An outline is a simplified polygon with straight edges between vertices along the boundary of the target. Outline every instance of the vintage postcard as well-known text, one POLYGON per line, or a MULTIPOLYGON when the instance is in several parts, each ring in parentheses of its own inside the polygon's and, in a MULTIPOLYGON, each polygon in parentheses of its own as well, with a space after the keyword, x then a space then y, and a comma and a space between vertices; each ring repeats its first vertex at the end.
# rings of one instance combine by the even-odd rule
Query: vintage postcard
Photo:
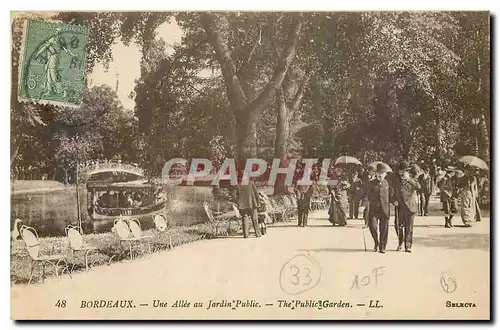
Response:
POLYGON ((11 12, 11 267, 11 318, 17 320, 320 320, 487 320, 491 319, 490 144, 490 15, 489 11, 215 12, 84 12, 11 12))

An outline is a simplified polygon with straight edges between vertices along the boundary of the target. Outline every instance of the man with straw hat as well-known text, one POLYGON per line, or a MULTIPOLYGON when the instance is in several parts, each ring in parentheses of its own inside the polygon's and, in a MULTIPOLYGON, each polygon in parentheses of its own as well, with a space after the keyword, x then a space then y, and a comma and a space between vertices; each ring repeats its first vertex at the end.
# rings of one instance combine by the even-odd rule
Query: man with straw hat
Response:
POLYGON ((398 244, 397 251, 401 251, 403 243, 404 242, 406 252, 411 252, 413 231, 414 216, 418 209, 418 198, 417 193, 421 188, 421 186, 416 179, 410 177, 410 172, 411 168, 408 162, 402 161, 399 165, 399 172, 400 180, 396 190, 396 198, 398 205, 398 219, 397 223, 398 229, 398 244))
POLYGON ((366 188, 364 195, 369 204, 368 217, 368 226, 374 241, 374 252, 385 253, 388 236, 388 227, 390 212, 390 201, 392 198, 392 191, 386 179, 385 179, 388 168, 383 164, 378 164, 376 168, 375 179, 368 182, 366 188))

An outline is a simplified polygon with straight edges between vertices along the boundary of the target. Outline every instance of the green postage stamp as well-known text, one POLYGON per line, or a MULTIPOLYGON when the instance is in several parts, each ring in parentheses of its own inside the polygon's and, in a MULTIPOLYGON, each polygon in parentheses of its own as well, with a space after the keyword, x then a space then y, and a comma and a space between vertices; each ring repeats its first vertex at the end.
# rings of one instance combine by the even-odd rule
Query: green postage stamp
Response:
POLYGON ((20 101, 55 105, 60 106, 77 107, 81 104, 83 92, 86 83, 85 74, 87 45, 89 34, 89 27, 62 23, 57 21, 45 20, 29 20, 25 22, 19 69, 18 97, 20 101))

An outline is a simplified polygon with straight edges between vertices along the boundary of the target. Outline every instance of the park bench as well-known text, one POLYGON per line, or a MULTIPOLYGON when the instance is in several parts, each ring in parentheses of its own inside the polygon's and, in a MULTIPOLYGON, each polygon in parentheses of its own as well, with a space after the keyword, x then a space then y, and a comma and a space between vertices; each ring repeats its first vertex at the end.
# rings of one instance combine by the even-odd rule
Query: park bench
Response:
POLYGON ((232 207, 235 215, 235 217, 237 221, 238 222, 236 227, 235 232, 242 230, 242 217, 239 211, 239 209, 235 203, 232 203, 232 207))
POLYGON ((326 209, 328 204, 326 200, 324 198, 320 197, 313 197, 311 200, 310 206, 310 210, 312 211, 326 209))
POLYGON ((165 238, 168 240, 168 246, 171 250, 173 247, 171 234, 168 229, 168 223, 165 216, 158 214, 157 214, 153 216, 153 220, 155 227, 156 230, 160 239, 165 238))
POLYGON ((294 207, 290 198, 290 196, 284 195, 282 195, 282 199, 283 203, 287 216, 287 220, 290 220, 290 218, 294 218, 298 217, 298 211, 297 207, 294 207))
POLYGON ((150 252, 151 250, 149 239, 153 237, 152 235, 147 236, 143 235, 139 220, 135 218, 124 218, 120 217, 114 221, 114 225, 112 230, 117 234, 120 240, 120 244, 124 242, 128 244, 129 248, 129 253, 130 259, 133 259, 133 248, 134 244, 140 244, 145 241, 148 241, 148 247, 150 252))
MULTIPOLYGON (((78 253, 82 253, 84 256, 86 272, 89 268, 89 264, 88 259, 89 254, 98 252, 98 248, 85 242, 82 228, 78 226, 68 225, 65 229, 66 236, 68 237, 69 245, 70 250, 72 255, 72 259, 75 260, 78 253)), ((71 272, 73 272, 76 263, 72 263, 71 272)), ((93 267, 96 261, 92 262, 93 267)))
POLYGON ((235 212, 229 212, 223 213, 216 215, 214 214, 211 207, 209 203, 205 202, 204 201, 203 205, 206 215, 207 215, 208 223, 211 228, 211 233, 214 237, 229 236, 231 218, 235 218, 235 212), (220 229, 227 226, 225 231, 220 229))
POLYGON ((272 217, 274 222, 281 221, 281 222, 285 221, 289 221, 288 220, 287 212, 284 206, 278 204, 278 203, 275 199, 271 198, 268 201, 270 205, 270 214, 272 217))
POLYGON ((38 234, 34 228, 23 225, 20 229, 20 234, 31 260, 30 267, 30 278, 27 284, 30 284, 33 278, 34 269, 37 264, 41 264, 41 281, 43 282, 46 276, 46 266, 49 265, 54 267, 54 272, 57 278, 59 274, 59 267, 63 266, 63 270, 67 270, 70 277, 72 276, 67 262, 67 256, 63 254, 54 254, 52 249, 52 254, 42 254, 41 251, 43 246, 40 242, 38 234))

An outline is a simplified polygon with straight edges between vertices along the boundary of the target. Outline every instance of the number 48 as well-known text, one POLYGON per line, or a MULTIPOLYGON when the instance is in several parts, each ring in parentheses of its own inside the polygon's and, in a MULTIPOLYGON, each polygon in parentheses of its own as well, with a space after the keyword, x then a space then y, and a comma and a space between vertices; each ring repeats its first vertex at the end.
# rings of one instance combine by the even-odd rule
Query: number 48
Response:
POLYGON ((56 307, 61 308, 65 308, 66 306, 66 300, 58 300, 55 305, 56 307))

